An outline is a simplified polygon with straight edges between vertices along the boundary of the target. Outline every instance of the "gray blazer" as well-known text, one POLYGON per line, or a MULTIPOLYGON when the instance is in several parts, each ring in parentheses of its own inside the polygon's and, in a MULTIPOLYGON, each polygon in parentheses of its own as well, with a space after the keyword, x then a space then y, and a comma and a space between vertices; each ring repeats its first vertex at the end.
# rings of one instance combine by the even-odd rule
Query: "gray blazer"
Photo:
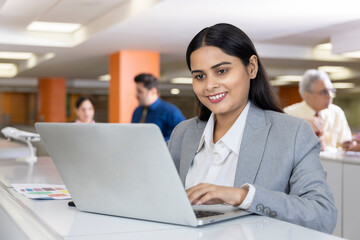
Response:
MULTIPOLYGON (((246 183, 254 184, 256 190, 255 195, 249 211, 262 215, 265 215, 328 233, 332 233, 336 225, 337 213, 331 190, 326 182, 326 173, 323 169, 319 159, 320 145, 319 141, 308 123, 304 120, 272 111, 262 110, 251 104, 248 114, 239 154, 234 187, 239 187, 246 183)), ((183 184, 193 160, 206 124, 207 123, 196 118, 192 118, 181 123, 174 129, 169 141, 168 146, 183 184)))

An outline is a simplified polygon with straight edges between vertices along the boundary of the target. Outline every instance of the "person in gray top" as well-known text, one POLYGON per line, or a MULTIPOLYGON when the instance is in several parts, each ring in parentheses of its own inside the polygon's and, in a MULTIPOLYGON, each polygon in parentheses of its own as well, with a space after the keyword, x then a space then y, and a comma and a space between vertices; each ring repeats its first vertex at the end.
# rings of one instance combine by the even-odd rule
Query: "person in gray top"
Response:
POLYGON ((326 182, 326 173, 321 166, 319 155, 321 144, 307 121, 284 114, 275 99, 270 87, 268 79, 254 46, 246 34, 231 24, 216 24, 199 32, 189 44, 186 55, 187 63, 193 77, 193 88, 198 101, 199 116, 180 123, 173 131, 168 144, 169 149, 192 204, 216 204, 223 203, 235 206, 257 214, 264 215, 332 234, 336 224, 337 212, 331 190, 326 182))

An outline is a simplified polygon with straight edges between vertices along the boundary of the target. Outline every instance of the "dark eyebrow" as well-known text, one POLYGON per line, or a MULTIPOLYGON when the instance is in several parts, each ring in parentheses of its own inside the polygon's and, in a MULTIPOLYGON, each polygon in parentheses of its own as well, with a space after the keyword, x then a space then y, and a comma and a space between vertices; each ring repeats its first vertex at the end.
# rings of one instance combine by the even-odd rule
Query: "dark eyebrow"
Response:
POLYGON ((228 62, 222 62, 220 63, 219 63, 211 67, 211 69, 214 69, 222 65, 228 65, 232 63, 228 62))
POLYGON ((192 73, 190 74, 197 73, 202 73, 204 71, 200 70, 194 70, 190 72, 192 73))
MULTIPOLYGON (((214 69, 222 65, 228 65, 232 63, 228 62, 222 62, 220 63, 219 63, 211 67, 211 69, 214 69)), ((198 72, 202 73, 204 71, 200 70, 194 70, 190 72, 192 73, 190 74, 196 73, 200 73, 198 72)))

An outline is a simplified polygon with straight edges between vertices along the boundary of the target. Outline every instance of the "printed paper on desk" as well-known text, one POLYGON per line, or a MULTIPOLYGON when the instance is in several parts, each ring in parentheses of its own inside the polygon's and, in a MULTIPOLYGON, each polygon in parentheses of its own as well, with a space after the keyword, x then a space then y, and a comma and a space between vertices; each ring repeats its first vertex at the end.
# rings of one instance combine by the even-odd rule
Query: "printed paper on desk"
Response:
POLYGON ((360 152, 349 151, 345 151, 345 155, 352 156, 360 156, 360 152))
POLYGON ((14 189, 19 193, 25 196, 26 197, 33 199, 44 200, 60 200, 71 199, 71 197, 68 191, 64 185, 42 184, 11 184, 14 189))

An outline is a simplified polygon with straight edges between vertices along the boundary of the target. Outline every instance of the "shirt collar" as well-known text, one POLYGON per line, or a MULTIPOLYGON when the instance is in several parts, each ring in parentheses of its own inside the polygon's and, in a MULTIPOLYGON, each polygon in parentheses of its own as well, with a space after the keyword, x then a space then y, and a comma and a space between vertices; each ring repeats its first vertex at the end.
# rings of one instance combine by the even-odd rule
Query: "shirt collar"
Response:
POLYGON ((211 142, 212 140, 212 135, 206 134, 208 132, 212 133, 213 132, 214 124, 214 116, 212 112, 211 114, 203 132, 202 136, 200 140, 198 148, 196 152, 199 152, 203 146, 205 142, 205 139, 206 137, 209 138, 211 137, 211 142))
POLYGON ((309 112, 309 113, 311 116, 315 116, 316 112, 315 110, 310 107, 306 101, 303 101, 303 104, 306 111, 309 112))
POLYGON ((239 154, 239 150, 245 126, 247 116, 250 106, 250 102, 249 100, 246 106, 233 125, 228 131, 221 139, 225 144, 227 146, 235 153, 238 155, 239 154))
POLYGON ((159 97, 155 102, 148 107, 148 108, 152 110, 156 109, 159 105, 161 101, 161 100, 159 97))
MULTIPOLYGON (((246 106, 237 119, 233 125, 228 131, 219 141, 222 141, 225 145, 231 149, 231 151, 238 155, 239 153, 239 149, 243 134, 245 126, 247 116, 250 106, 250 102, 249 100, 246 106)), ((213 143, 213 134, 215 119, 215 117, 212 112, 207 123, 202 136, 200 140, 197 152, 199 152, 203 146, 205 142, 212 145, 213 143)))

